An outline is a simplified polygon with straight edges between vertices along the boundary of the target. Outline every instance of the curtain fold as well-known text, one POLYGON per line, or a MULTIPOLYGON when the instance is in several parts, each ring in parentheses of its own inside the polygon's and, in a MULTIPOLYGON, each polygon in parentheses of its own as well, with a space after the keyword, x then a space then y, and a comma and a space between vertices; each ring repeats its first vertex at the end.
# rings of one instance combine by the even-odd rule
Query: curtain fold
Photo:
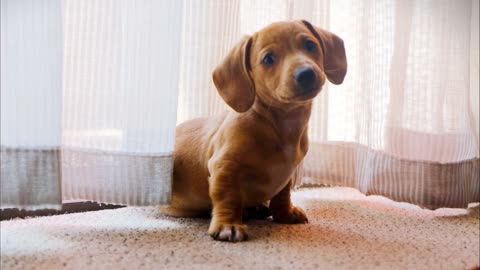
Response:
POLYGON ((426 208, 433 209, 444 207, 459 208, 466 208, 470 202, 479 202, 480 190, 480 163, 478 159, 470 159, 455 163, 438 163, 401 159, 356 143, 313 143, 305 160, 301 175, 302 185, 329 185, 354 187, 363 193, 369 195, 381 195, 397 201, 412 203, 426 208))
POLYGON ((185 4, 182 15, 182 36, 181 49, 178 112, 177 123, 180 123, 194 116, 198 117, 211 115, 217 112, 228 108, 224 103, 216 91, 211 91, 214 87, 211 72, 216 65, 235 43, 240 35, 240 22, 237 16, 240 11, 240 3, 243 1, 235 0, 233 1, 189 1, 185 4))
MULTIPOLYGON (((305 160, 303 184, 316 184, 343 185, 354 187, 367 194, 383 195, 397 201, 409 202, 432 209, 443 207, 467 207, 469 203, 480 201, 480 189, 478 126, 471 124, 479 122, 478 114, 479 106, 472 101, 476 93, 478 101, 478 68, 475 76, 471 76, 472 62, 478 61, 478 21, 478 1, 330 1, 330 14, 342 14, 339 18, 331 17, 328 28, 345 39, 349 70, 344 84, 328 89, 328 116, 324 122, 313 122, 310 132, 312 146, 305 160), (326 127, 327 138, 313 130, 317 125, 326 127)), ((322 109, 317 106, 315 110, 320 114, 322 109)))
POLYGON ((124 0, 96 1, 83 1, 63 0, 65 35, 64 47, 63 116, 62 189, 63 199, 73 200, 82 199, 128 205, 147 205, 168 204, 171 197, 171 186, 173 167, 173 152, 180 60, 180 53, 183 1, 124 0))
POLYGON ((183 1, 123 0, 92 1, 54 0, 29 1, 25 0, 2 0, 2 75, 2 113, 1 208, 13 207, 29 209, 60 207, 62 200, 84 200, 127 205, 156 205, 169 203, 171 195, 180 56, 183 1))
POLYGON ((58 208, 61 203, 61 176, 60 159, 62 108, 62 22, 60 2, 55 0, 42 1, 28 0, 13 1, 9 0, 1 0, 1 7, 1 118, 1 126, 0 207, 19 207, 33 210, 40 208, 58 208))

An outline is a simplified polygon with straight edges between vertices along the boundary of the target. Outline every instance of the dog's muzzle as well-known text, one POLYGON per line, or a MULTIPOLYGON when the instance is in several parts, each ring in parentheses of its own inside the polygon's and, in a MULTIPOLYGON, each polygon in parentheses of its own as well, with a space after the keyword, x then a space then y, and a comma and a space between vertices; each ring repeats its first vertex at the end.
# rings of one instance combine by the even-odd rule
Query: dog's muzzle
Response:
POLYGON ((294 75, 294 77, 301 93, 299 94, 303 95, 308 94, 315 90, 317 90, 317 77, 315 71, 310 67, 302 67, 297 69, 294 75))

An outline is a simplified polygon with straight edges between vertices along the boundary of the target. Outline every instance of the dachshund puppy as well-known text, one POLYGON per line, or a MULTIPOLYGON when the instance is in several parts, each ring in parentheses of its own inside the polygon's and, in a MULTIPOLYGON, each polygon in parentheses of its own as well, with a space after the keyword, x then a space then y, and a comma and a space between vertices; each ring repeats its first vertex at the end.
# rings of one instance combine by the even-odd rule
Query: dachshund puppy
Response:
POLYGON ((291 176, 308 151, 307 127, 312 105, 312 100, 320 91, 326 79, 335 84, 341 84, 347 72, 347 63, 343 40, 331 33, 313 26, 308 21, 276 22, 249 37, 244 37, 215 69, 213 73, 213 80, 219 94, 233 110, 213 117, 194 119, 181 124, 176 128, 176 146, 174 156, 174 171, 172 205, 163 211, 174 216, 198 216, 211 212, 212 218, 208 232, 215 240, 238 242, 247 240, 247 226, 241 222, 245 208, 261 205, 269 201, 269 208, 276 223, 304 223, 308 221, 305 212, 292 204, 290 197, 291 176))

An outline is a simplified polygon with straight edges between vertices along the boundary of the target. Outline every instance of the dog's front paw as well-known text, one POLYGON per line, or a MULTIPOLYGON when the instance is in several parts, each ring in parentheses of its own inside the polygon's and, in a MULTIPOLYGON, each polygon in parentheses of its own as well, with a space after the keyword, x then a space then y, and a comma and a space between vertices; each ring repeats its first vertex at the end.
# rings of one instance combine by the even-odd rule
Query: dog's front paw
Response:
POLYGON ((214 240, 223 241, 238 242, 247 240, 248 237, 247 232, 247 225, 243 224, 227 224, 215 223, 211 223, 208 232, 209 234, 214 240))
POLYGON ((305 213, 301 208, 295 206, 286 211, 277 212, 273 214, 273 218, 275 222, 282 223, 293 224, 304 223, 308 223, 308 221, 307 217, 305 213))

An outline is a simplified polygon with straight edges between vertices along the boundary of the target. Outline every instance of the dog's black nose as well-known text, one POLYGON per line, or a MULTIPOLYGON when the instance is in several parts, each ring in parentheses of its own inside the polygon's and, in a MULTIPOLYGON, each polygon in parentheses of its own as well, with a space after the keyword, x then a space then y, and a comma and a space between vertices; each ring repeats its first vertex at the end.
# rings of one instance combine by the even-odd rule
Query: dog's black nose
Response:
POLYGON ((301 88, 303 92, 309 92, 313 90, 315 84, 316 76, 316 75, 313 69, 309 67, 302 67, 298 69, 297 69, 294 76, 298 84, 301 88))

